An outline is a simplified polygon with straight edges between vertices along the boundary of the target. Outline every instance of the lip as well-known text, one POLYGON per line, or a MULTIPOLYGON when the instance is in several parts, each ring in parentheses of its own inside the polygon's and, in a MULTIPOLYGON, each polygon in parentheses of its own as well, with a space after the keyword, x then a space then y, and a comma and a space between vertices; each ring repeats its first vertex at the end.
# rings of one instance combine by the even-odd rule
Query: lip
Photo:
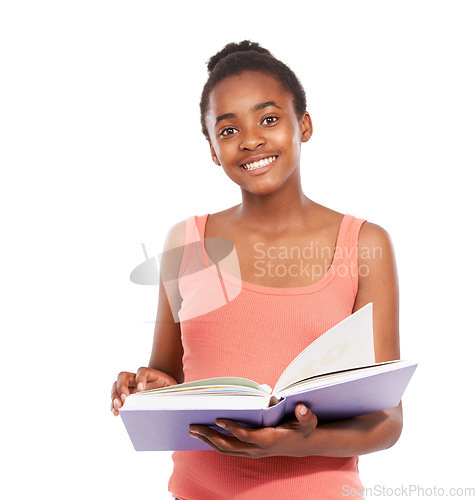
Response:
POLYGON ((269 171, 273 166, 279 158, 279 155, 274 154, 263 154, 247 157, 239 166, 240 169, 247 174, 255 176, 263 174, 269 171), (251 170, 247 170, 242 167, 243 163, 244 164, 252 163, 264 159, 270 158, 271 157, 277 158, 271 163, 265 166, 251 170))
POLYGON ((247 157, 242 161, 239 163, 239 167, 242 168, 242 165, 256 162, 267 158, 274 157, 278 157, 278 155, 274 153, 270 153, 266 154, 261 154, 247 157))

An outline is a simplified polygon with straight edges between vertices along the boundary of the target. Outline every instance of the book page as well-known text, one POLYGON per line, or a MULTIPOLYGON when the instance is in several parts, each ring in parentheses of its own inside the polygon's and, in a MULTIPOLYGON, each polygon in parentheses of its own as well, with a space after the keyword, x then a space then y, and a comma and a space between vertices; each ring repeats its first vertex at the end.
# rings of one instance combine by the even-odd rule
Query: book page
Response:
POLYGON ((254 381, 248 379, 237 377, 221 377, 217 378, 206 379, 159 388, 142 391, 138 394, 146 395, 149 394, 178 393, 188 391, 195 391, 199 389, 208 390, 213 389, 214 392, 219 392, 222 386, 224 391, 226 386, 233 386, 235 390, 242 388, 244 393, 251 392, 257 392, 267 394, 271 393, 271 388, 264 384, 260 385, 254 381), (250 391, 246 389, 252 389, 250 391))
POLYGON ((290 363, 276 383, 273 393, 275 395, 290 385, 307 378, 332 372, 375 364, 373 340, 373 329, 372 316, 373 306, 371 302, 366 305, 327 331, 306 348, 290 363))
POLYGON ((307 390, 316 388, 331 384, 340 383, 344 381, 357 379, 365 377, 368 373, 375 374, 385 373, 394 369, 415 364, 410 361, 394 360, 392 361, 387 361, 368 366, 364 366, 352 369, 335 372, 314 377, 292 384, 279 392, 279 397, 282 398, 292 394, 296 394, 307 390))

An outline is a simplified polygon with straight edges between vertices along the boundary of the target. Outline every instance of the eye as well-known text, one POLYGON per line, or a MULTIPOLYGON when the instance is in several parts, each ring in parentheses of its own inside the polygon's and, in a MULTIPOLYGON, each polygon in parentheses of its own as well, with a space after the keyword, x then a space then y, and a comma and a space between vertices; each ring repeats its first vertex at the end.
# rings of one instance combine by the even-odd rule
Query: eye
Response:
POLYGON ((278 119, 278 117, 274 116, 268 116, 266 117, 265 117, 262 123, 266 125, 271 125, 277 121, 278 119))
POLYGON ((237 129, 232 127, 229 127, 224 129, 220 132, 221 137, 222 136, 229 136, 233 134, 237 129))

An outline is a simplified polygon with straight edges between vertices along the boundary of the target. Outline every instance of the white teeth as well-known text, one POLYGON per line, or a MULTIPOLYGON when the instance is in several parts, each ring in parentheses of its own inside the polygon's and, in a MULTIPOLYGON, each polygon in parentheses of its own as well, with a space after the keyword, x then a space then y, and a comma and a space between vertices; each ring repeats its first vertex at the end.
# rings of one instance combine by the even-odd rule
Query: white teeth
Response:
POLYGON ((265 159, 259 160, 259 161, 248 164, 243 165, 243 167, 247 170, 252 170, 266 166, 275 161, 277 157, 273 156, 265 159))

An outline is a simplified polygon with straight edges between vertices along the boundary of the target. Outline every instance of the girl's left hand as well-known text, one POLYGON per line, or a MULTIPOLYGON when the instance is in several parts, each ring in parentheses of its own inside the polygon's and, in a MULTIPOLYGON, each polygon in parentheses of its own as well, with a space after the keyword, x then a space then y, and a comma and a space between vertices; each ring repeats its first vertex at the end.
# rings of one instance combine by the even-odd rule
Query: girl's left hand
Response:
POLYGON ((190 436, 200 439, 212 448, 222 454, 255 458, 280 455, 285 456, 306 456, 306 438, 315 431, 317 424, 317 417, 303 403, 295 406, 295 418, 277 427, 268 427, 257 429, 251 429, 242 426, 231 420, 225 419, 217 419, 216 424, 234 435, 225 435, 207 426, 195 424, 189 427, 190 436))

